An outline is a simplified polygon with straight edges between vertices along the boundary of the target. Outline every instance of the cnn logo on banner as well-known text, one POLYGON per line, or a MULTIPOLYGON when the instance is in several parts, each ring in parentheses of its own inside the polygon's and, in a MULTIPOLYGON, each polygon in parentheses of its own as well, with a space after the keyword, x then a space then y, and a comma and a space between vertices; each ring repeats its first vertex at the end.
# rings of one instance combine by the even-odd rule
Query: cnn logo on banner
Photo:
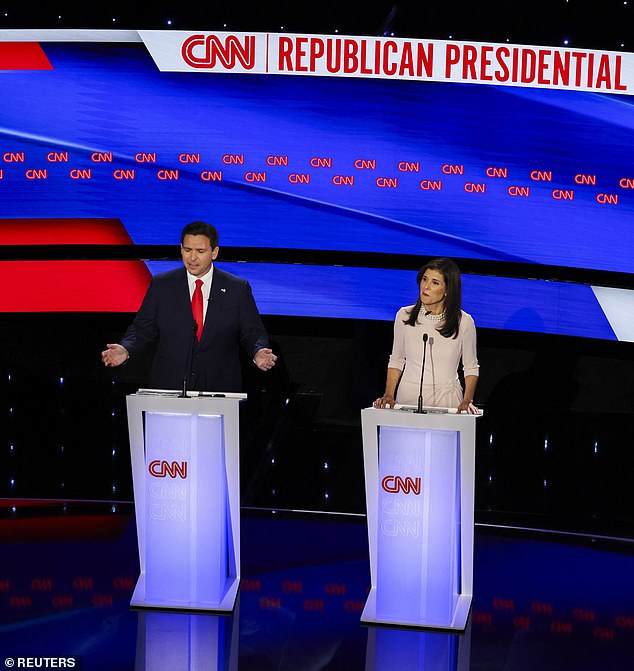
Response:
POLYGON ((183 42, 181 50, 183 59, 189 66, 199 69, 214 69, 218 64, 224 69, 233 71, 238 63, 244 70, 252 70, 256 63, 256 38, 252 35, 243 36, 242 41, 235 35, 224 36, 224 41, 216 35, 195 34, 189 37, 183 42))

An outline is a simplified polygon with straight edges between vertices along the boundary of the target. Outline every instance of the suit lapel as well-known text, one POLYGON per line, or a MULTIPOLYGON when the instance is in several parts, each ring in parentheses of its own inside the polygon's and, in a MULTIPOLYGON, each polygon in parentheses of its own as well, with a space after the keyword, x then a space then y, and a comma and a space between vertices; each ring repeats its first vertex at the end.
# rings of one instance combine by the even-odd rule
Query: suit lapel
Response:
POLYGON ((193 337, 194 329, 194 320, 192 311, 187 272, 185 268, 183 267, 170 291, 170 308, 167 312, 166 319, 170 320, 171 325, 175 319, 180 324, 179 329, 183 343, 189 348, 193 337))
MULTIPOLYGON (((181 313, 184 323, 193 324, 193 317, 191 305, 191 300, 189 292, 188 277, 185 268, 182 268, 184 272, 180 275, 176 289, 178 297, 177 303, 179 312, 181 313)), ((188 325, 188 330, 191 328, 188 325)))
POLYGON ((201 342, 207 339, 221 315, 223 302, 223 298, 227 290, 223 272, 216 267, 214 269, 211 290, 201 340, 201 342))

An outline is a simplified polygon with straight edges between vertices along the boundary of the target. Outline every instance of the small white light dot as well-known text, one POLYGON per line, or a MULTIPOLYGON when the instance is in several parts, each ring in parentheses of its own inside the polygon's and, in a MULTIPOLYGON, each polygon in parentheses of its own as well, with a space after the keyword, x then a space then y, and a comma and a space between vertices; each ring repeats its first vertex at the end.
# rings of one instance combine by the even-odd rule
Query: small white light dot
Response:
POLYGON ((62 377, 59 378, 59 382, 62 386, 64 382, 64 378, 62 377))
POLYGON ((569 44, 569 40, 567 39, 566 38, 563 42, 564 45, 568 45, 569 44))
POLYGON ((324 493, 324 498, 327 499, 329 499, 329 493, 327 492, 324 493))
POLYGON ((328 462, 324 462, 324 470, 328 470, 329 466, 328 462))

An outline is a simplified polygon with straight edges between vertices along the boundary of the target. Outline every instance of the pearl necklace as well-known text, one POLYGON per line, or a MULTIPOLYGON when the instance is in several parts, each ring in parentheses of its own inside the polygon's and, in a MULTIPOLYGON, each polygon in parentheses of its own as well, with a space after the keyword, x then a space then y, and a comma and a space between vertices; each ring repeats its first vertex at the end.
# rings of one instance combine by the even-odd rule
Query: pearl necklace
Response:
MULTIPOLYGON (((423 317, 428 320, 437 323, 443 321, 445 318, 445 314, 444 312, 440 314, 424 313, 421 309, 422 315, 423 317)), ((419 320, 420 318, 421 314, 419 312, 419 320)))

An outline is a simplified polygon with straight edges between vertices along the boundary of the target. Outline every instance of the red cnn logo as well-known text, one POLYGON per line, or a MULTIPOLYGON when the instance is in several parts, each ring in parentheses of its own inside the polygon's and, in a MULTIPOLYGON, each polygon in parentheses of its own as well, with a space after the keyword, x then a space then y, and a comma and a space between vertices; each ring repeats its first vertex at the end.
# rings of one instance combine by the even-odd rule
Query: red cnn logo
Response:
POLYGON ((255 36, 245 36, 242 44, 237 36, 229 35, 224 39, 224 43, 215 35, 208 35, 196 34, 187 38, 182 45, 182 56, 186 63, 192 67, 202 69, 210 69, 215 67, 218 61, 226 69, 234 69, 237 61, 246 70, 252 69, 255 65, 255 36))
POLYGON ((406 494, 413 493, 417 495, 421 495, 421 478, 419 477, 414 478, 389 475, 384 477, 381 483, 383 490, 389 493, 397 493, 402 492, 406 494))
POLYGON ((167 477, 174 478, 179 477, 183 479, 187 479, 187 462, 170 462, 163 460, 154 460, 149 464, 148 469, 150 474, 156 477, 163 478, 167 477))

